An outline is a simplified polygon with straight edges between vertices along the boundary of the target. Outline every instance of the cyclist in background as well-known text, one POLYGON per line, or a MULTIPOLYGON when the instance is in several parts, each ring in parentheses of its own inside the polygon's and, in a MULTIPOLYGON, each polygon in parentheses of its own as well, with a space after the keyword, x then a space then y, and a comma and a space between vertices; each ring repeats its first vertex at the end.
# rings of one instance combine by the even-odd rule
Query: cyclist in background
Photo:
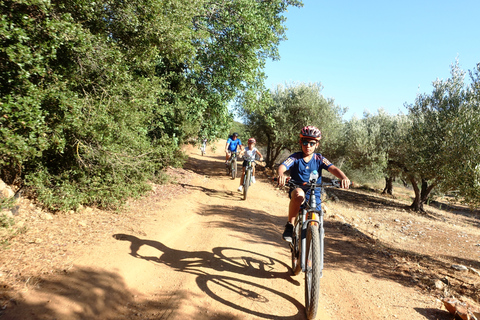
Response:
POLYGON ((206 137, 202 137, 202 140, 201 151, 203 155, 206 155, 206 151, 207 139, 206 137))
MULTIPOLYGON (((238 191, 242 192, 243 190, 243 185, 245 177, 245 174, 246 168, 248 164, 247 160, 251 159, 254 160, 256 155, 258 155, 262 161, 263 157, 262 155, 255 146, 256 142, 256 141, 253 137, 248 140, 248 147, 243 150, 242 152, 244 160, 242 168, 243 166, 242 176, 240 180, 240 186, 238 187, 238 191)), ((253 168, 252 171, 251 183, 255 183, 255 162, 253 162, 252 165, 253 168)))
MULTIPOLYGON (((288 169, 290 172, 290 177, 296 182, 309 182, 310 174, 312 171, 317 170, 319 176, 316 183, 321 183, 322 169, 326 170, 341 180, 341 188, 349 189, 350 181, 347 176, 319 153, 315 153, 315 149, 318 147, 321 136, 321 131, 317 128, 313 126, 305 126, 300 133, 300 143, 302 151, 291 155, 278 167, 278 181, 280 186, 284 186, 287 178, 284 174, 288 169)), ((284 241, 292 242, 293 226, 296 216, 301 206, 305 200, 308 201, 310 194, 301 188, 290 190, 289 195, 290 199, 288 215, 288 220, 283 235, 284 241)), ((321 201, 320 196, 320 188, 315 193, 317 200, 317 209, 320 210, 321 201)))
POLYGON ((237 152, 237 149, 239 146, 241 151, 242 149, 242 145, 241 141, 238 137, 238 133, 234 132, 228 139, 225 146, 226 159, 225 164, 227 165, 230 158, 232 152, 237 152))

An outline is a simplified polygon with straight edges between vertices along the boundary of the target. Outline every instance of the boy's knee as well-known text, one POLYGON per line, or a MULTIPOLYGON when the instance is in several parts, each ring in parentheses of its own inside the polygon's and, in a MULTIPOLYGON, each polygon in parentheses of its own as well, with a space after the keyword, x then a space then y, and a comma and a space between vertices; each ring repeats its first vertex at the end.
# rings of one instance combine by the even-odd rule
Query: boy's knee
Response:
POLYGON ((294 191, 293 193, 292 191, 291 197, 292 201, 299 202, 303 202, 304 198, 304 193, 302 192, 294 191))

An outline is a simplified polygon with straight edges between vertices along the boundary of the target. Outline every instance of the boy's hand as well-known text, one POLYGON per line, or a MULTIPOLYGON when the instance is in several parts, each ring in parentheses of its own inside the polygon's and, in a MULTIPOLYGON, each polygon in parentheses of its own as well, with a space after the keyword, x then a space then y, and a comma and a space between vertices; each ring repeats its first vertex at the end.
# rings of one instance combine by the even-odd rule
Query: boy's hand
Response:
POLYGON ((279 175, 278 178, 278 184, 280 187, 285 186, 287 177, 283 175, 279 175))
POLYGON ((347 177, 341 180, 341 187, 345 189, 349 189, 350 184, 352 183, 350 181, 347 177))

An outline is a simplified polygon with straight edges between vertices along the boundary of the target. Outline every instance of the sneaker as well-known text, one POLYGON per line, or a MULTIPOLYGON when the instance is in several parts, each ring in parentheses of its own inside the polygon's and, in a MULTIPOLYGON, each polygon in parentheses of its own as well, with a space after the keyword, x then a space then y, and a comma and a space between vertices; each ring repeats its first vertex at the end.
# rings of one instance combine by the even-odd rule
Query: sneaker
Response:
POLYGON ((282 236, 284 240, 288 242, 292 242, 293 232, 293 224, 289 222, 287 222, 286 226, 285 224, 285 229, 282 236))
POLYGON ((252 184, 256 182, 255 178, 253 175, 251 178, 251 182, 252 184))
POLYGON ((237 190, 237 191, 242 192, 243 190, 243 186, 239 186, 237 190))

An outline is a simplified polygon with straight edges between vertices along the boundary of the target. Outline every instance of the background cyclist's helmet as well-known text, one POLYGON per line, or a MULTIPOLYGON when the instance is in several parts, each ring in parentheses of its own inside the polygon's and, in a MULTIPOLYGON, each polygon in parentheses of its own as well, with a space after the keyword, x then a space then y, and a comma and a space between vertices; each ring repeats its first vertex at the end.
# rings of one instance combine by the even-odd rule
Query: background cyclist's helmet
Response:
POLYGON ((236 132, 234 132, 232 136, 233 137, 237 137, 240 135, 236 132))
POLYGON ((303 127, 300 133, 300 138, 305 139, 314 139, 318 141, 321 139, 321 131, 317 128, 313 126, 306 126, 304 127, 303 127))
POLYGON ((249 140, 248 138, 248 143, 256 143, 256 140, 254 138, 250 138, 249 140))

